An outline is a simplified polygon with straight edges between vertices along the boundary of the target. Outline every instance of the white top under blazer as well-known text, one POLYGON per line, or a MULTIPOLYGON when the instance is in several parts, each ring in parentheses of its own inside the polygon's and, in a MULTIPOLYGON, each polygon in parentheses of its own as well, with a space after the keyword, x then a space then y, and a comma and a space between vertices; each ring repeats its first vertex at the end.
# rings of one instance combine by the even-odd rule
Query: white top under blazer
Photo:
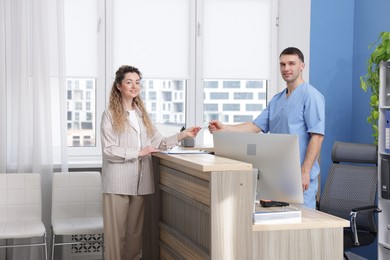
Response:
POLYGON ((109 193, 131 195, 144 195, 153 193, 155 191, 154 182, 154 177, 152 163, 152 156, 148 155, 140 158, 138 157, 139 149, 138 143, 140 138, 141 149, 148 145, 160 149, 166 149, 178 145, 177 136, 164 137, 156 130, 153 137, 149 138, 146 133, 146 129, 141 117, 141 112, 137 106, 135 109, 139 126, 139 133, 135 126, 129 121, 122 133, 114 132, 112 121, 112 114, 107 108, 102 115, 101 128, 101 139, 103 160, 102 171, 102 193, 109 193))

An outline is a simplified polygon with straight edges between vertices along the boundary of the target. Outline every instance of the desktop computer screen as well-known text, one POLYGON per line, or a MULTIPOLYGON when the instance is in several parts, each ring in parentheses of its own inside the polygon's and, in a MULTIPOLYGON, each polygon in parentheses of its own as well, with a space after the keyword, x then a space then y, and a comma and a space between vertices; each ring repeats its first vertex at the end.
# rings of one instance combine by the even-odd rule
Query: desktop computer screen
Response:
POLYGON ((257 169, 257 183, 253 186, 256 193, 256 199, 266 199, 286 202, 303 204, 303 196, 301 170, 299 150, 299 141, 297 135, 281 134, 250 133, 234 132, 217 132, 213 134, 214 148, 215 155, 250 163, 254 169, 257 169))

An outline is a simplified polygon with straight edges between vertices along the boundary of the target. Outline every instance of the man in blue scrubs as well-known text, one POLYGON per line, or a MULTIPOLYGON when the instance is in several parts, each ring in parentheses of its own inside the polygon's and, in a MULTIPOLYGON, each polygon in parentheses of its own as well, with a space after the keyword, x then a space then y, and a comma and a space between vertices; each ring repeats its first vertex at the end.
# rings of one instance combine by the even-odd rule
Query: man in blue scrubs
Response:
POLYGON ((235 125, 226 125, 217 120, 210 121, 209 128, 211 133, 218 131, 260 132, 291 134, 296 134, 299 138, 302 178, 302 186, 304 193, 304 205, 312 208, 316 208, 316 195, 318 188, 318 180, 319 168, 318 159, 325 132, 325 101, 322 94, 302 78, 302 73, 305 66, 304 61, 304 57, 301 51, 294 47, 289 47, 282 51, 280 55, 280 72, 288 87, 274 96, 267 106, 255 120, 235 125))

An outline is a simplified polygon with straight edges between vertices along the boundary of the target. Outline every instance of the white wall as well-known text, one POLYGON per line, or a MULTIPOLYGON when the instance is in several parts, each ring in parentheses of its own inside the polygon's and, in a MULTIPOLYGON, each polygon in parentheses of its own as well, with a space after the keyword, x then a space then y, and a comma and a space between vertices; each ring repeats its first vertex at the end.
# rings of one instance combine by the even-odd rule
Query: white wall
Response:
MULTIPOLYGON (((309 81, 310 59, 310 29, 311 7, 311 0, 279 0, 279 25, 278 38, 279 42, 278 49, 278 56, 281 51, 287 47, 297 47, 303 52, 305 59, 305 69, 303 75, 304 80, 309 81)), ((283 80, 278 72, 278 92, 284 89, 286 86, 283 80)), ((277 62, 277 70, 279 73, 279 67, 277 62)))

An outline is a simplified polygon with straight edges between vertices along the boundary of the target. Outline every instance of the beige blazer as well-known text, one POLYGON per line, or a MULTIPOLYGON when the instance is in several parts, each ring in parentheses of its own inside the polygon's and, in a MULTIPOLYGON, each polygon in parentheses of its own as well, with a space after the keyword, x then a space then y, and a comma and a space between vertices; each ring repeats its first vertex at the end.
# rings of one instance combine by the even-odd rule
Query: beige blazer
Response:
MULTIPOLYGON (((112 116, 108 108, 102 113, 101 128, 101 139, 103 159, 102 174, 102 193, 110 193, 132 195, 143 195, 153 193, 155 189, 154 184, 154 177, 152 165, 152 156, 150 155, 138 158, 138 134, 135 127, 129 121, 122 133, 114 132, 112 121, 112 116)), ((170 148, 178 144, 176 135, 166 138, 156 131, 155 135, 151 139, 147 136, 145 126, 141 118, 141 111, 136 107, 137 117, 140 128, 141 148, 145 147, 149 145, 156 148, 163 149, 170 148)))

